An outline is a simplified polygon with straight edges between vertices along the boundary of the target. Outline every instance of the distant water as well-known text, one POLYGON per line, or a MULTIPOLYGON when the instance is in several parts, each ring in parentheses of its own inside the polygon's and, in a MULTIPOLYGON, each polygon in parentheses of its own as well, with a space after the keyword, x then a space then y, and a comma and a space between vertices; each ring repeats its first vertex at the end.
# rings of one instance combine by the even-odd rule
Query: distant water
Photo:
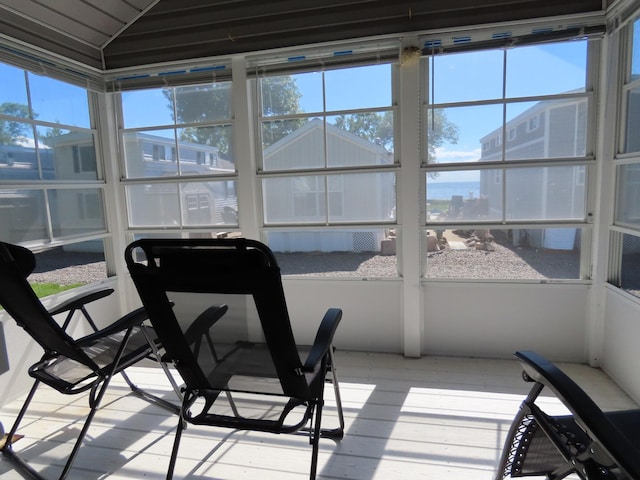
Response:
POLYGON ((461 195, 465 199, 470 198, 471 194, 474 198, 479 196, 480 188, 480 181, 469 181, 467 182, 428 182, 427 187, 427 199, 436 199, 451 200, 451 197, 455 195, 461 195))

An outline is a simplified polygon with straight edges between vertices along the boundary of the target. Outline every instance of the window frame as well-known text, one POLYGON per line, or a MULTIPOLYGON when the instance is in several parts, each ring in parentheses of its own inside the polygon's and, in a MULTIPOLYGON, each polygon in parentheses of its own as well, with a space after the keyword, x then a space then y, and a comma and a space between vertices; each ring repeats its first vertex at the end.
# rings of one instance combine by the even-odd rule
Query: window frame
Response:
MULTIPOLYGON (((630 151, 628 140, 631 121, 631 111, 629 107, 629 94, 640 89, 640 75, 633 79, 633 71, 634 47, 638 47, 640 57, 640 38, 634 38, 636 33, 640 33, 640 20, 640 16, 636 16, 628 20, 621 33, 621 41, 620 55, 624 73, 619 77, 619 118, 618 123, 619 129, 615 153, 612 163, 615 180, 612 220, 609 230, 609 252, 606 279, 608 285, 619 289, 637 301, 640 301, 640 285, 626 283, 625 273, 628 269, 629 265, 625 263, 625 256, 629 243, 640 243, 640 222, 627 222, 621 215, 620 210, 627 203, 622 201, 621 195, 625 194, 626 188, 622 188, 621 179, 623 170, 629 167, 640 167, 640 147, 630 151), (633 44, 637 39, 637 45, 633 44)), ((640 194, 640 190, 636 189, 635 195, 640 194)), ((640 118, 640 109, 636 113, 640 118)))
MULTIPOLYGON (((595 88, 598 71, 599 51, 602 46, 602 40, 591 40, 587 42, 585 92, 507 98, 504 89, 502 98, 490 100, 468 101, 443 104, 429 104, 431 84, 427 81, 432 63, 430 54, 422 60, 421 79, 422 117, 426 119, 432 109, 456 106, 472 106, 476 105, 501 104, 504 112, 510 103, 525 101, 532 102, 557 99, 570 101, 577 98, 584 98, 587 103, 585 137, 585 154, 581 156, 556 158, 533 158, 524 160, 506 159, 505 151, 513 139, 519 136, 518 128, 520 124, 509 125, 503 112, 502 127, 495 138, 486 138, 478 145, 483 154, 491 151, 495 142, 502 151, 500 159, 474 162, 430 162, 427 150, 427 130, 423 128, 421 134, 424 143, 422 147, 421 171, 426 185, 430 174, 437 172, 455 172, 495 170, 491 181, 496 185, 503 185, 503 196, 505 187, 502 180, 508 172, 520 168, 540 168, 570 166, 579 168, 582 175, 580 185, 584 187, 584 213, 582 218, 557 220, 549 219, 535 220, 509 219, 507 215, 508 205, 502 205, 502 218, 498 220, 453 220, 442 222, 432 222, 426 214, 422 216, 422 228, 426 231, 456 230, 491 229, 501 230, 527 228, 543 229, 548 228, 576 228, 581 231, 580 270, 578 278, 550 278, 546 281, 572 283, 590 282, 591 270, 590 252, 592 229, 591 221, 594 202, 592 185, 595 174, 596 118, 596 107, 597 93, 595 88)), ((429 276, 427 262, 423 262, 422 278, 426 281, 484 281, 475 277, 436 278, 429 276)), ((528 133, 540 129, 540 113, 526 120, 526 125, 522 127, 528 133)), ((524 278, 520 280, 509 279, 504 282, 530 282, 535 280, 524 278)), ((426 247, 422 255, 427 256, 426 247)), ((484 280, 497 281, 489 278, 484 280)), ((464 51, 474 50, 470 48, 464 51)))
MULTIPOLYGON (((174 85, 146 84, 139 88, 129 88, 126 92, 172 89, 174 93, 172 123, 126 127, 122 91, 116 93, 118 137, 121 146, 125 145, 127 136, 153 134, 154 131, 173 131, 173 139, 167 139, 166 145, 152 144, 152 160, 176 166, 174 172, 166 172, 162 175, 140 176, 130 174, 125 148, 120 148, 119 163, 121 174, 122 191, 126 201, 127 223, 128 238, 135 238, 137 234, 172 231, 174 235, 208 235, 212 232, 238 231, 239 225, 226 223, 222 217, 222 210, 229 202, 234 203, 236 213, 238 204, 237 193, 230 201, 228 194, 220 206, 220 211, 211 213, 209 222, 194 224, 189 222, 190 206, 189 200, 194 194, 186 190, 190 187, 195 188, 209 184, 214 191, 214 185, 224 184, 227 192, 228 182, 233 182, 237 192, 238 173, 237 158, 231 158, 232 169, 219 167, 219 154, 206 153, 200 149, 195 149, 193 162, 187 161, 187 156, 181 159, 185 146, 179 138, 180 131, 189 128, 201 128, 205 129, 230 128, 230 150, 234 151, 235 127, 233 99, 233 80, 226 74, 223 78, 204 81, 199 77, 195 77, 192 82, 186 80, 174 85), (175 94, 176 90, 185 87, 207 87, 217 83, 228 85, 229 93, 228 117, 215 118, 204 121, 182 122, 177 120, 175 94), (141 224, 135 221, 134 206, 133 195, 136 188, 163 190, 176 197, 175 223, 168 225, 161 222, 151 225, 141 224), (183 172, 182 167, 192 164, 202 167, 211 167, 207 172, 204 168, 197 173, 183 172), (155 154, 162 147, 162 154, 155 154), (215 223, 220 217, 223 221, 215 223)), ((198 200, 198 211, 202 211, 200 199, 198 200)), ((200 198, 200 193, 194 193, 200 198)), ((209 204, 208 210, 213 210, 209 204)))
MULTIPOLYGON (((19 117, 4 115, 3 119, 27 124, 33 138, 36 178, 20 179, 0 179, 0 189, 18 192, 38 192, 41 200, 43 222, 41 226, 42 236, 12 240, 32 248, 61 246, 104 238, 109 235, 108 218, 106 210, 104 166, 98 133, 97 118, 98 93, 85 86, 50 76, 52 80, 86 92, 86 105, 88 117, 88 126, 81 126, 39 119, 33 108, 32 94, 29 84, 30 78, 42 74, 21 67, 2 62, 9 67, 23 72, 28 112, 28 117, 19 117), (71 145, 63 158, 75 178, 48 178, 44 173, 42 152, 45 146, 41 139, 39 129, 49 129, 54 132, 66 131, 71 135, 85 135, 91 139, 91 145, 71 145), (88 207, 84 204, 78 206, 81 217, 77 218, 81 223, 86 220, 100 220, 101 227, 86 225, 87 230, 79 233, 55 234, 66 228, 59 222, 55 215, 64 216, 59 212, 55 212, 51 196, 64 195, 69 202, 71 198, 88 198, 97 195, 101 196, 100 209, 88 207), (87 189, 95 191, 90 194, 85 193, 87 189), (92 168, 86 169, 88 161, 92 168), (96 216, 97 211, 102 214, 96 216)), ((56 169, 61 160, 54 157, 51 161, 56 169)), ((11 236, 7 236, 8 241, 12 241, 11 236)))

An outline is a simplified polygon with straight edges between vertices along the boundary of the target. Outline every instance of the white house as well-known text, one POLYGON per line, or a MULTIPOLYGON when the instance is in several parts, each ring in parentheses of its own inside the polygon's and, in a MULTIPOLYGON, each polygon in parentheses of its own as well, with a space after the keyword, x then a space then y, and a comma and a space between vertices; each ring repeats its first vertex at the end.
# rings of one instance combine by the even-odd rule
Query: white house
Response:
MULTIPOLYGON (((268 179, 263 185, 265 217, 268 223, 277 224, 299 223, 320 224, 330 223, 337 224, 367 218, 378 221, 393 219, 395 202, 395 184, 393 175, 363 174, 301 175, 268 179)), ((318 159, 326 159, 327 166, 348 167, 363 165, 387 165, 393 163, 393 156, 383 146, 369 141, 315 117, 293 132, 264 149, 263 158, 265 171, 282 170, 294 170, 317 167, 318 159)), ((320 235, 316 231, 274 232, 269 235, 269 243, 274 251, 379 251, 381 243, 385 236, 383 229, 352 230, 343 229, 320 235)))

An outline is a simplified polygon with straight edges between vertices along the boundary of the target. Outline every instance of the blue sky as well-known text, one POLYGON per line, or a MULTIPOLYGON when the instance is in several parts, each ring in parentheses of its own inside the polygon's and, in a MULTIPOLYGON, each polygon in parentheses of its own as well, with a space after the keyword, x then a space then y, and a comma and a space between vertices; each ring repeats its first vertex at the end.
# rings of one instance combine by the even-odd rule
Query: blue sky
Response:
MULTIPOLYGON (((580 41, 518 48, 507 51, 505 92, 507 97, 533 96, 560 93, 584 87, 586 72, 586 41, 580 41)), ((297 74, 296 79, 301 96, 300 105, 304 112, 384 107, 391 106, 391 76, 388 64, 367 67, 325 71, 326 105, 322 105, 322 75, 318 73, 297 74)), ((503 51, 480 51, 467 53, 436 56, 433 61, 435 90, 430 94, 437 103, 500 99, 503 95, 503 51)), ((458 126, 460 134, 457 144, 447 144, 436 150, 439 161, 472 162, 480 157, 480 138, 502 125, 502 105, 487 105, 478 107, 452 108, 446 110, 447 118, 458 126)), ((83 90, 43 76, 29 74, 31 94, 38 119, 87 127, 89 117, 83 90)), ((125 125, 135 127, 173 123, 166 99, 160 89, 132 94, 125 93, 125 125)), ((0 64, 0 103, 6 102, 27 103, 23 72, 19 69, 0 64)), ((534 104, 530 102, 509 105, 507 116, 511 118, 534 104)), ((447 175, 441 175, 437 181, 447 181, 447 175)))

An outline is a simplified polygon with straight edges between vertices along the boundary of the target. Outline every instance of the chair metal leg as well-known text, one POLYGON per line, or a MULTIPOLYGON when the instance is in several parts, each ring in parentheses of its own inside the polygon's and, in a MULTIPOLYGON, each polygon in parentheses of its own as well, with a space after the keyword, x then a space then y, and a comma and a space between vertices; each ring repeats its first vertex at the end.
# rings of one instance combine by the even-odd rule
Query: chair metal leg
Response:
POLYGON ((174 440, 172 451, 168 468, 167 473, 166 480, 172 480, 176 462, 182 433, 186 428, 187 424, 183 417, 183 409, 181 409, 177 428, 174 440))
POLYGON ((322 436, 338 440, 342 439, 344 435, 344 429, 345 425, 344 416, 339 387, 339 383, 334 360, 334 353, 333 348, 329 348, 329 360, 328 367, 331 372, 331 381, 333 385, 334 393, 335 397, 339 423, 339 427, 332 429, 322 429, 321 432, 322 436))
POLYGON ((321 434, 321 430, 322 410, 324 402, 322 398, 320 398, 316 407, 315 421, 311 436, 312 452, 311 464, 310 473, 310 480, 315 480, 317 472, 317 465, 319 453, 319 441, 321 434))
POLYGON ((26 398, 21 409, 8 434, 4 445, 1 452, 5 453, 12 450, 13 439, 22 420, 31 402, 40 383, 40 381, 36 380, 33 385, 26 398))
MULTIPOLYGON (((24 475, 31 479, 39 480, 43 480, 43 477, 18 456, 12 449, 13 438, 32 400, 40 381, 36 379, 8 435, 6 442, 2 449, 2 453, 8 457, 24 475)), ((69 473, 73 463, 97 410, 107 388, 109 383, 110 377, 106 377, 100 384, 96 384, 93 389, 100 385, 98 392, 92 391, 90 395, 90 402, 91 408, 79 435, 60 475, 58 480, 64 480, 69 473)))
POLYGON ((58 480, 64 480, 67 476, 77 455, 92 421, 96 413, 112 377, 110 376, 104 379, 100 384, 96 384, 92 389, 91 395, 92 401, 90 402, 91 406, 91 409, 85 421, 81 431, 69 456, 61 474, 58 480), (93 392, 97 389, 98 385, 100 385, 97 395, 93 392))

